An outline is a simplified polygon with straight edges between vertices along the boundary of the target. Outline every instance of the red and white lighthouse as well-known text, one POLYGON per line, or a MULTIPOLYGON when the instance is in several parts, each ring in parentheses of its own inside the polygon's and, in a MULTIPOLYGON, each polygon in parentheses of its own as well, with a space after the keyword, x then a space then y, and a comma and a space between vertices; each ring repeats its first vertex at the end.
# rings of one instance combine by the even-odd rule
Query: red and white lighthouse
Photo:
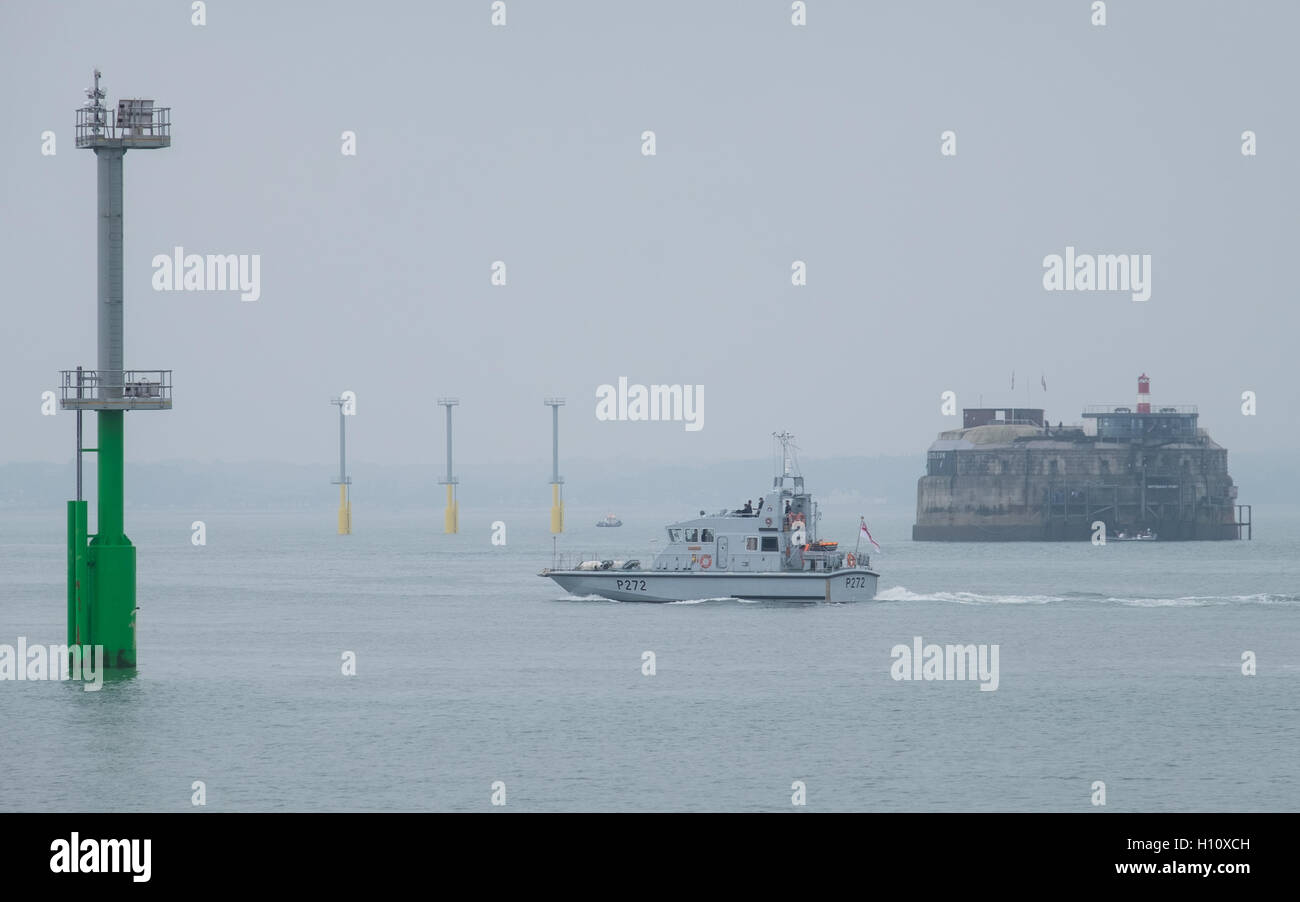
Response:
POLYGON ((1150 395, 1150 378, 1144 373, 1138 377, 1138 387, 1137 404, 1136 411, 1141 414, 1147 414, 1151 412, 1150 395))

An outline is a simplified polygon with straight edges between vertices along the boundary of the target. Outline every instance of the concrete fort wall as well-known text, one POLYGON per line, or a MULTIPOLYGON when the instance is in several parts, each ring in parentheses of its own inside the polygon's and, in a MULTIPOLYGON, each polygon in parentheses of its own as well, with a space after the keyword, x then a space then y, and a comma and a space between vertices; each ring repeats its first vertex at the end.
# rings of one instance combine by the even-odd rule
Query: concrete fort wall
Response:
POLYGON ((929 453, 928 473, 918 481, 914 540, 1042 540, 1087 538, 1097 518, 1114 530, 1137 522, 1146 501, 1145 522, 1156 523, 1162 536, 1172 539, 1236 539, 1234 508, 1236 490, 1227 471, 1227 452, 1207 440, 1205 447, 1143 447, 1139 445, 1047 442, 929 453))

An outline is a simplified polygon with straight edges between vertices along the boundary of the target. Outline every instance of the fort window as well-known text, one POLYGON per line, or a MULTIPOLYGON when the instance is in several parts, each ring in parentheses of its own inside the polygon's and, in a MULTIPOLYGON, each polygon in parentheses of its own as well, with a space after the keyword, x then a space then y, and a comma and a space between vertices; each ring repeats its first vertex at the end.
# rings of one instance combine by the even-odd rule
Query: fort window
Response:
POLYGON ((956 457, 955 452, 928 452, 927 471, 928 475, 953 475, 956 471, 956 457))

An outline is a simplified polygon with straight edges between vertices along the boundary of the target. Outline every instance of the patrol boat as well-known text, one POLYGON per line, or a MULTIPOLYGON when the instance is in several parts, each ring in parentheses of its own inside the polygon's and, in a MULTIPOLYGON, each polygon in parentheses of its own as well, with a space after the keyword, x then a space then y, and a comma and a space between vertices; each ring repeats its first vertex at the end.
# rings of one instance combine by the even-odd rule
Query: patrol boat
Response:
POLYGON ((593 595, 619 601, 669 602, 686 600, 730 598, 765 601, 865 601, 874 598, 879 574, 872 569, 866 553, 840 551, 836 542, 818 540, 818 510, 793 462, 793 435, 784 432, 776 436, 783 448, 782 472, 774 477, 772 490, 759 499, 759 507, 720 511, 667 525, 667 544, 646 567, 636 559, 578 557, 539 571, 574 596, 593 595))

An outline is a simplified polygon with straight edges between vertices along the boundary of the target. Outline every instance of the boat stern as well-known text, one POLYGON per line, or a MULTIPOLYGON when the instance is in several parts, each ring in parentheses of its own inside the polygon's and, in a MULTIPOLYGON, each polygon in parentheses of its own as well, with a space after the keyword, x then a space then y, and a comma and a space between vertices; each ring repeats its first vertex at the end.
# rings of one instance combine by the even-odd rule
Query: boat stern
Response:
POLYGON ((873 600, 876 594, 879 574, 874 571, 861 567, 837 570, 826 577, 826 602, 841 603, 873 600))

